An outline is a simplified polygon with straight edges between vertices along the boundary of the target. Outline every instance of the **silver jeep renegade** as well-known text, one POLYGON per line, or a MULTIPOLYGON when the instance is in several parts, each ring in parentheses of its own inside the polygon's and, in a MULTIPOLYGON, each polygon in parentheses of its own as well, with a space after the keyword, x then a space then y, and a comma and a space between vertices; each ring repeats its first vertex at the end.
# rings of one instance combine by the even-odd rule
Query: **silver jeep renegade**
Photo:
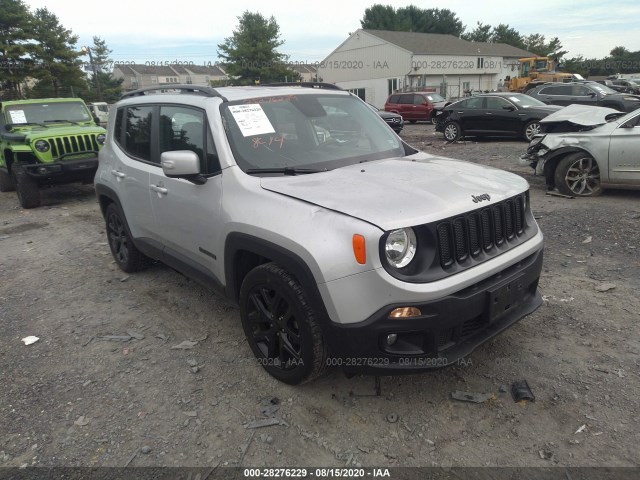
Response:
POLYGON ((542 265, 543 237, 531 213, 527 181, 515 175, 480 165, 428 155, 409 147, 359 98, 330 84, 305 84, 214 88, 177 85, 161 92, 157 87, 128 93, 112 108, 95 182, 111 250, 119 267, 128 273, 141 269, 153 258, 222 293, 239 304, 241 320, 249 345, 260 363, 271 375, 286 383, 296 384, 313 379, 329 365, 340 365, 347 374, 366 373, 381 375, 422 371, 451 365, 541 305, 537 287, 542 265))

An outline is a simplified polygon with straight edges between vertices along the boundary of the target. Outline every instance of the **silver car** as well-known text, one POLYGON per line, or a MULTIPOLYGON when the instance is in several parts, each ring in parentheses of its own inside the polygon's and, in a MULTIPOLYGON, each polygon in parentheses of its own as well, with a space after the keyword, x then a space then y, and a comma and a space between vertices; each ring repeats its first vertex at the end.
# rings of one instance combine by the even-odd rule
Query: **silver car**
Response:
POLYGON ((522 163, 531 165, 539 174, 544 174, 549 189, 557 188, 564 195, 584 197, 600 195, 605 188, 640 188, 640 158, 637 152, 640 145, 640 110, 625 114, 609 108, 578 105, 571 105, 547 117, 540 122, 546 133, 536 136, 531 142, 526 153, 522 157, 522 163))
POLYGON ((349 373, 388 374, 423 371, 453 364, 542 304, 537 287, 542 265, 543 237, 531 213, 527 183, 522 177, 484 166, 427 155, 406 145, 363 101, 349 93, 327 84, 303 84, 299 87, 279 86, 209 88, 177 85, 162 93, 150 88, 126 94, 111 110, 107 140, 101 152, 95 182, 110 247, 117 264, 128 273, 145 267, 153 258, 219 291, 239 305, 241 323, 257 362, 278 380, 294 385, 312 379, 334 364, 349 373))

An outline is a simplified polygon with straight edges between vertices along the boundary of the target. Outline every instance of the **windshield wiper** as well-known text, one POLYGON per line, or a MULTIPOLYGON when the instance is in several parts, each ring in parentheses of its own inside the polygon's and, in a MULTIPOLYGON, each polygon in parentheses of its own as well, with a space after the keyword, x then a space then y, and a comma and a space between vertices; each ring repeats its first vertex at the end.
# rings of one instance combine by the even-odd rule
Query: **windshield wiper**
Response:
POLYGON ((52 123, 56 122, 61 123, 71 123, 77 125, 79 125, 79 123, 75 121, 68 120, 62 119, 56 119, 52 120, 46 120, 43 122, 48 123, 52 123))
POLYGON ((250 174, 257 173, 281 173, 285 175, 289 175, 308 174, 317 173, 327 171, 326 169, 298 168, 294 167, 283 167, 281 168, 257 168, 247 169, 246 173, 250 174))

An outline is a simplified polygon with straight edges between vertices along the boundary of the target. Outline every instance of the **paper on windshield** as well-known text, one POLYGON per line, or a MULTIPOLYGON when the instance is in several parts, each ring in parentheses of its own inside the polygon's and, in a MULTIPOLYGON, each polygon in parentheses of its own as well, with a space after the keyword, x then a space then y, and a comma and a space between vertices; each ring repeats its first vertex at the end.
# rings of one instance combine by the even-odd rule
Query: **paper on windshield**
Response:
POLYGON ((27 120, 25 114, 23 110, 9 110, 10 115, 12 123, 27 123, 27 120))
POLYGON ((245 105, 240 105, 230 106, 229 109, 237 123, 244 137, 272 133, 276 133, 272 125, 261 106, 258 104, 247 104, 245 105))

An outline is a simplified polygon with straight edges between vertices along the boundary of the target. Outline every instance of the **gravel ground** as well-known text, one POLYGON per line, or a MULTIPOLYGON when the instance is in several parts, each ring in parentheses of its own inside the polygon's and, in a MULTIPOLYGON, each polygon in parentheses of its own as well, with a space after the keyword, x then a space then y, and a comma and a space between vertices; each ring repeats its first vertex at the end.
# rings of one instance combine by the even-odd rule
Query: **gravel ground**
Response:
POLYGON ((293 388, 276 382, 256 364, 243 336, 238 308, 161 264, 133 276, 119 271, 112 260, 92 186, 68 186, 45 190, 41 209, 21 210, 13 192, 0 195, 0 466, 385 466, 640 466, 639 296, 640 284, 640 191, 607 191, 600 198, 572 200, 545 195, 544 180, 515 162, 527 145, 522 141, 484 140, 446 145, 430 124, 407 125, 401 136, 425 152, 496 166, 524 176, 531 184, 532 207, 546 238, 545 263, 540 285, 545 302, 539 310, 475 352, 462 364, 428 374, 382 378, 382 396, 375 396, 373 377, 346 378, 338 369, 308 385, 293 388), (536 401, 517 405, 504 390, 514 381, 527 379, 536 401), (491 394, 491 400, 478 404, 451 400, 451 392, 458 390, 491 394), (280 420, 276 425, 252 429, 252 423, 271 415, 280 420), (27 347, 20 340, 31 334, 41 340, 27 347), (172 348, 186 340, 196 342, 191 349, 172 348))

